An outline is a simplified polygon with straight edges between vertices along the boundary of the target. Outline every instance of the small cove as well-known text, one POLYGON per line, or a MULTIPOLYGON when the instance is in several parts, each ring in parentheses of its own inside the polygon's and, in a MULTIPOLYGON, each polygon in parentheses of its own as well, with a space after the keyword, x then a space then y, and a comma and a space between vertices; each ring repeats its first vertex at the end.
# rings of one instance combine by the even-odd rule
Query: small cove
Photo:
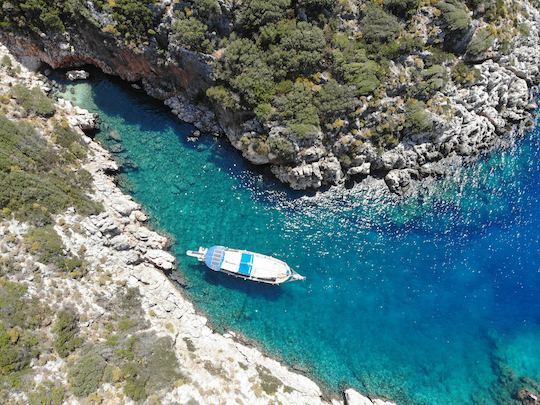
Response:
POLYGON ((163 106, 128 86, 100 75, 91 81, 70 84, 65 95, 78 105, 100 114, 104 126, 98 137, 126 165, 121 184, 151 215, 154 226, 172 235, 181 273, 189 282, 188 295, 219 328, 237 330, 288 361, 305 367, 334 391, 350 385, 366 393, 386 396, 401 403, 506 403, 524 377, 540 382, 540 301, 536 290, 540 280, 540 175, 538 129, 529 134, 516 149, 496 153, 460 173, 460 178, 438 182, 432 194, 397 202, 394 196, 351 189, 310 196, 288 191, 269 176, 250 165, 225 141, 206 136, 195 142, 186 140, 193 127, 178 122, 163 106), (309 279, 279 288, 251 284, 208 272, 183 254, 185 250, 213 244, 223 244, 279 256, 309 279))

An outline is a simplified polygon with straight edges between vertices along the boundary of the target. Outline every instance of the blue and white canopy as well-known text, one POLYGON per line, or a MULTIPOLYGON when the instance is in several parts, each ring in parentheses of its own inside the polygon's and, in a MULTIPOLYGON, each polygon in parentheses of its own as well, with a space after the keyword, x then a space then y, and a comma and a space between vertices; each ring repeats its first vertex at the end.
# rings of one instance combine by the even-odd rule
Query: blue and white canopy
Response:
POLYGON ((214 246, 209 248, 204 256, 204 262, 211 270, 218 271, 224 270, 231 273, 235 273, 248 278, 253 278, 271 280, 278 280, 287 278, 291 275, 291 271, 288 265, 284 262, 275 258, 247 251, 226 248, 222 246, 214 246))

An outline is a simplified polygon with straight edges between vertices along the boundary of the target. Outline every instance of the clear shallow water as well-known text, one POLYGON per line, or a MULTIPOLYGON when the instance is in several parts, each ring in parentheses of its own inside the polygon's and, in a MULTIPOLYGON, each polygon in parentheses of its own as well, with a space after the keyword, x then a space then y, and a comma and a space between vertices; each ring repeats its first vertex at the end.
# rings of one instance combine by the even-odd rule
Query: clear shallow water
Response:
POLYGON ((122 177, 124 186, 152 216, 154 226, 171 234, 181 271, 189 283, 188 294, 219 328, 241 331, 290 363, 304 366, 332 390, 351 385, 366 393, 383 395, 403 403, 455 404, 462 403, 508 403, 516 387, 540 382, 540 301, 538 294, 540 275, 540 177, 538 129, 525 139, 518 150, 502 152, 461 173, 460 180, 441 181, 431 195, 398 203, 393 196, 350 190, 308 197, 288 191, 245 161, 226 143, 207 136, 194 143, 186 140, 193 127, 177 122, 167 110, 130 87, 103 79, 70 85, 73 93, 67 93, 78 105, 100 113, 105 129, 98 135, 109 148, 125 148, 117 157, 132 164, 122 177), (250 283, 207 271, 182 254, 186 249, 214 244, 246 248, 282 258, 308 278, 306 282, 274 287, 250 283))

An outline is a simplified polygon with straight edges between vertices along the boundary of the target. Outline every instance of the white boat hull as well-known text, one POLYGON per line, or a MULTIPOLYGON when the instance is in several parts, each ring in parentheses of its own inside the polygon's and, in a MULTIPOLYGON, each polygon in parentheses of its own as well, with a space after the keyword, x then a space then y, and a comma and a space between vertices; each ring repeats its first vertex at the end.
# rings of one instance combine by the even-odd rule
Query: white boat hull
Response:
POLYGON ((247 280, 260 282, 270 284, 281 284, 285 282, 305 279, 304 277, 295 272, 284 262, 275 258, 257 253, 243 250, 232 249, 221 246, 214 246, 208 249, 202 247, 197 251, 187 251, 188 256, 195 257, 213 271, 220 272, 247 280))

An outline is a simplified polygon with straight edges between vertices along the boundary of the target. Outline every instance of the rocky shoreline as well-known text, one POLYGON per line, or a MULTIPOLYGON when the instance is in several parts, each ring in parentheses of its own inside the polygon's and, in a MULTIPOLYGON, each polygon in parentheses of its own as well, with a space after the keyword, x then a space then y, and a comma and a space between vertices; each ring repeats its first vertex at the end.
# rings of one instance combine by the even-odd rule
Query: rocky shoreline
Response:
MULTIPOLYGON (((118 167, 108 152, 83 133, 95 127, 97 117, 61 98, 56 104, 57 111, 82 138, 87 145, 89 153, 82 167, 92 175, 93 191, 91 198, 103 206, 102 213, 90 216, 81 216, 71 208, 54 218, 54 228, 63 241, 66 254, 84 254, 88 272, 80 279, 67 278, 54 272, 49 266, 39 263, 22 243, 29 228, 27 224, 13 219, 3 221, 0 225, 0 258, 9 257, 20 265, 21 271, 8 276, 12 280, 25 283, 29 289, 29 294, 59 305, 73 305, 81 314, 81 331, 89 335, 96 334, 101 327, 100 321, 107 315, 107 302, 113 301, 119 290, 134 288, 139 291, 144 321, 149 326, 145 330, 171 339, 183 380, 174 389, 159 393, 159 403, 237 403, 334 404, 344 403, 339 399, 326 397, 316 383, 304 376, 292 371, 256 348, 243 344, 232 331, 222 335, 213 331, 205 317, 198 312, 165 273, 176 271, 175 258, 167 251, 168 243, 166 238, 151 230, 145 225, 147 218, 140 206, 118 188, 111 175, 118 172, 118 167), (37 279, 42 285, 41 289, 33 285, 37 279)), ((46 92, 52 90, 44 78, 13 62, 19 73, 0 78, 1 86, 9 88, 19 82, 31 87, 37 86, 46 92)), ((61 384, 66 383, 65 360, 53 357, 32 366, 38 380, 49 378, 61 384)), ((391 405, 386 400, 366 398, 353 390, 347 390, 344 395, 345 405, 391 405)), ((105 384, 97 392, 107 401, 119 401, 117 386, 105 384)), ((0 46, 0 58, 9 54, 5 47, 0 46)), ((78 398, 70 395, 68 403, 80 403, 78 398)))

